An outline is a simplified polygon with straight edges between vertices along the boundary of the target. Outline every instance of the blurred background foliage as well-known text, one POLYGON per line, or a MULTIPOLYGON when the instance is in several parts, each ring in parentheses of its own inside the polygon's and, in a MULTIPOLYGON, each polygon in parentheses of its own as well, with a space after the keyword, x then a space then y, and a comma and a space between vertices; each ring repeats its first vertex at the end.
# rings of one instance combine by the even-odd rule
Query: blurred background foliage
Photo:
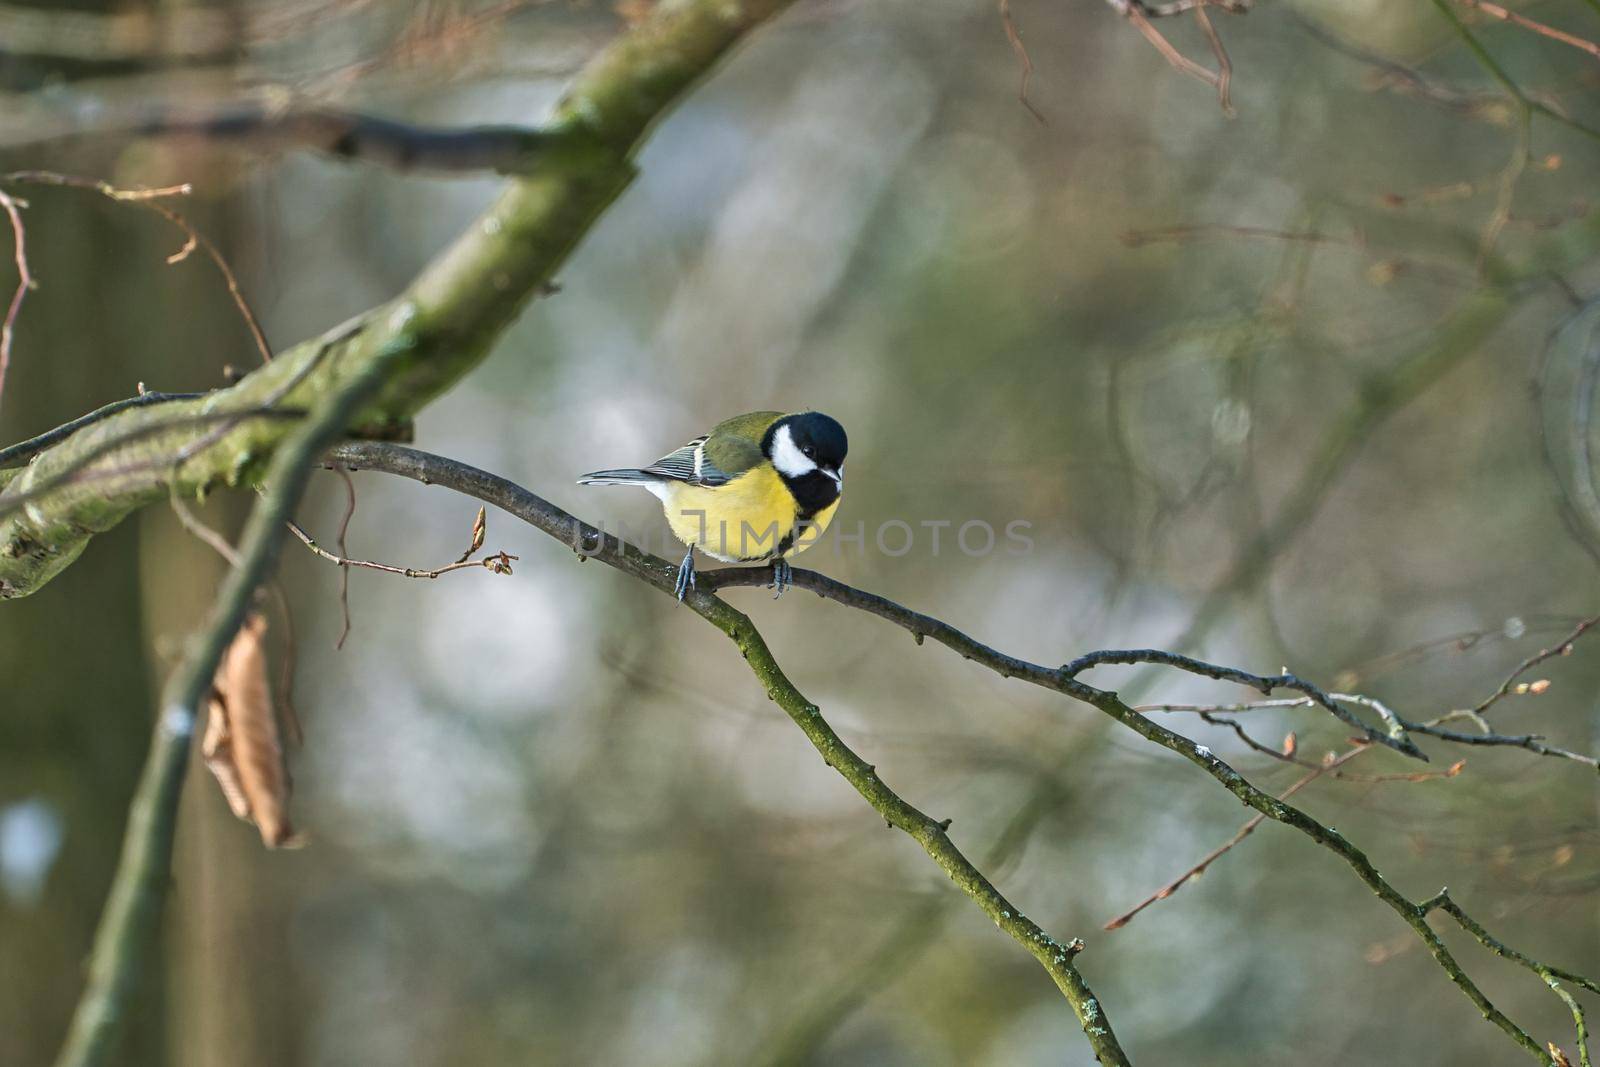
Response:
MULTIPOLYGON (((1286 2, 1214 19, 1235 64, 1233 119, 1104 4, 1013 0, 1042 124, 1018 100, 1019 67, 994 6, 981 0, 807 0, 757 36, 657 130, 633 186, 482 368, 419 418, 418 444, 510 477, 591 520, 651 524, 654 501, 573 486, 578 471, 647 460, 731 412, 815 406, 842 419, 853 441, 842 525, 867 524, 867 551, 816 549, 802 562, 950 621, 998 647, 1049 664, 1097 647, 1185 645, 1210 659, 1362 689, 1417 719, 1474 703, 1597 602, 1593 557, 1563 514, 1533 389, 1549 335, 1600 287, 1595 138, 1536 115, 1523 167, 1516 103, 1433 4, 1286 2), (1033 551, 970 557, 921 533, 903 557, 873 551, 870 531, 891 520, 1030 522, 1033 551)), ((487 547, 522 557, 512 578, 470 571, 427 582, 352 573, 353 635, 338 653, 337 570, 290 545, 284 572, 298 627, 296 814, 310 847, 269 854, 192 767, 160 986, 146 991, 127 1063, 1082 1064, 1090 1053, 1051 983, 825 768, 718 636, 654 593, 492 514, 487 547)), ((1098 928, 1233 834, 1245 814, 1192 768, 1095 715, 811 597, 729 593, 752 612, 792 677, 903 795, 954 824, 953 835, 1046 930, 1089 941, 1082 963, 1136 1063, 1518 1063, 1396 920, 1329 855, 1274 825, 1119 931, 1098 928)), ((536 123, 581 61, 647 3, 50 4, 0 7, 0 161, 147 185, 193 182, 188 214, 225 249, 275 344, 307 337, 389 296, 493 195, 493 178, 440 180, 184 138, 134 136, 142 115, 270 102, 348 107, 433 124, 536 123)), ((0 613, 0 1063, 46 1063, 66 1027, 173 644, 200 619, 221 565, 161 507, 104 535, 52 586, 0 613)), ((18 440, 136 389, 206 389, 256 358, 218 277, 202 259, 163 264, 183 239, 152 216, 74 190, 27 191, 35 274, 0 412, 0 439, 18 440)), ((1438 765, 1468 755, 1462 775, 1428 783, 1320 781, 1300 796, 1416 898, 1444 886, 1511 944, 1577 971, 1600 971, 1600 841, 1593 771, 1521 751, 1434 749, 1438 765)), ((420 567, 455 558, 476 506, 442 492, 358 473, 352 554, 420 567)), ((1530 98, 1579 124, 1600 125, 1600 69, 1589 55, 1511 25, 1468 19, 1478 40, 1530 98)), ((1585 752, 1600 748, 1600 644, 1548 663, 1549 692, 1503 705, 1500 723, 1585 752)), ((1547 989, 1448 933, 1495 1002, 1539 1037, 1570 1041, 1570 1018, 1547 989)), ((1330 718, 1278 711, 1252 720, 1273 744, 1290 728, 1313 759, 1344 741, 1330 718)), ((1199 679, 1103 672, 1138 700, 1240 698, 1199 679)), ((1187 718, 1180 724, 1265 786, 1286 787, 1298 774, 1187 718)), ((1547 0, 1526 12, 1581 36, 1600 37, 1592 6, 1547 0)), ((339 524, 344 489, 324 475, 302 519, 326 539, 339 524)), ((1158 24, 1197 61, 1210 56, 1193 22, 1158 24)), ((216 499, 208 520, 236 524, 243 501, 216 499)), ((1416 769, 1379 752, 1365 772, 1416 769)))

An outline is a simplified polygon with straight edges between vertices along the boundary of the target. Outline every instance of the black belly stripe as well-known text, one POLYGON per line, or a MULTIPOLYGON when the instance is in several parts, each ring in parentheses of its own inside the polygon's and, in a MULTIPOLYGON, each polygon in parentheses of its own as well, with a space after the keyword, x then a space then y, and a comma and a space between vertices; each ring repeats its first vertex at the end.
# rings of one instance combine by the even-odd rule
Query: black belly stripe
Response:
POLYGON ((798 525, 779 541, 774 551, 755 556, 740 557, 739 562, 746 563, 765 562, 777 558, 781 558, 795 542, 802 527, 798 525))
POLYGON ((814 471, 797 479, 784 476, 784 480, 796 502, 797 512, 795 525, 779 541, 774 551, 760 555, 740 558, 739 562, 747 563, 764 562, 781 557, 791 549, 805 529, 818 513, 835 503, 840 496, 838 482, 819 471, 814 471))

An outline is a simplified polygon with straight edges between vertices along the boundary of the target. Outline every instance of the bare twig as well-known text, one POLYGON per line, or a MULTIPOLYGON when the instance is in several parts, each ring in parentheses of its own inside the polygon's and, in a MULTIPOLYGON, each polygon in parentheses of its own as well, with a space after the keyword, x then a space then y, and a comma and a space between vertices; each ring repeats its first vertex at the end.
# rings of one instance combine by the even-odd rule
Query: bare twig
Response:
POLYGON ((1161 56, 1176 70, 1189 75, 1214 88, 1220 88, 1220 76, 1186 57, 1156 28, 1138 4, 1131 3, 1126 6, 1125 16, 1156 49, 1161 56))
POLYGON ((16 321, 26 296, 37 284, 30 271, 26 250, 25 228, 20 211, 27 206, 26 202, 13 197, 0 190, 0 205, 9 219, 13 238, 14 260, 18 276, 17 286, 9 302, 4 318, 0 323, 0 397, 2 397, 10 361, 16 321))
POLYGON ((263 363, 272 361, 272 351, 261 326, 250 306, 237 279, 220 250, 182 215, 159 201, 187 195, 193 190, 188 184, 152 189, 121 189, 99 180, 44 171, 20 171, 0 176, 0 182, 69 187, 94 191, 116 202, 134 203, 161 216, 181 230, 186 238, 184 245, 166 259, 169 265, 183 261, 197 248, 203 251, 222 275, 231 297, 254 342, 263 363))
POLYGON ((1420 661, 1440 651, 1466 652, 1487 641, 1514 640, 1527 633, 1570 629, 1581 618, 1577 616, 1525 615, 1511 617, 1498 627, 1453 633, 1414 644, 1402 649, 1375 657, 1343 671, 1336 676, 1336 684, 1341 688, 1352 688, 1363 679, 1388 672, 1403 666, 1420 661))
MULTIPOLYGON (((333 469, 339 474, 346 491, 346 508, 341 518, 336 542, 339 556, 348 557, 347 539, 349 527, 356 511, 357 501, 354 483, 348 471, 339 465, 333 469)), ((342 650, 352 628, 349 601, 349 565, 341 564, 340 569, 340 581, 339 598, 341 610, 341 631, 335 646, 336 651, 342 650)))
POLYGON ((479 560, 464 559, 432 569, 409 568, 372 561, 350 558, 323 548, 297 523, 291 521, 287 524, 290 531, 318 556, 343 568, 356 567, 417 579, 435 579, 447 573, 468 569, 487 569, 495 574, 512 574, 511 564, 520 558, 502 551, 479 560))
POLYGON ((1406 727, 1413 732, 1460 744, 1472 746, 1489 746, 1522 748, 1540 755, 1564 759, 1583 764, 1600 772, 1600 758, 1545 744, 1540 734, 1505 735, 1494 733, 1483 733, 1475 734, 1449 730, 1433 724, 1405 722, 1406 727))
POLYGON ((349 557, 347 546, 348 529, 356 508, 356 497, 353 483, 344 467, 336 465, 332 468, 343 477, 347 493, 346 509, 341 519, 336 541, 338 552, 331 552, 321 546, 297 523, 291 520, 287 524, 289 530, 316 555, 340 567, 340 601, 343 627, 334 647, 341 651, 351 631, 351 619, 348 594, 349 568, 356 567, 413 578, 434 579, 453 571, 478 568, 486 569, 496 574, 511 575, 512 564, 520 558, 502 551, 480 560, 471 560, 471 556, 481 549, 484 535, 484 511, 480 508, 468 550, 455 562, 433 569, 409 568, 349 557))
MULTIPOLYGON (((115 480, 166 467, 174 471, 250 419, 259 418, 293 421, 306 415, 302 409, 275 406, 303 383, 335 348, 362 332, 365 323, 358 320, 331 331, 318 341, 309 358, 263 398, 260 407, 199 412, 139 426, 97 442, 66 467, 25 490, 0 495, 0 519, 60 489, 71 486, 115 480), (101 458, 140 442, 178 429, 212 426, 211 430, 187 443, 170 456, 159 456, 107 468, 89 469, 101 458)), ((98 411, 75 422, 80 425, 105 417, 98 411)), ((66 430, 64 426, 44 436, 49 437, 66 430)), ((0 599, 8 590, 0 583, 0 599)), ((178 479, 169 477, 168 484, 178 479)))
POLYGON ((1254 238, 1299 243, 1344 245, 1356 248, 1365 248, 1365 242, 1358 237, 1342 237, 1315 231, 1295 231, 1251 226, 1193 224, 1168 227, 1125 231, 1119 237, 1124 245, 1135 248, 1154 243, 1186 241, 1192 239, 1212 237, 1233 237, 1254 238))
POLYGON ((1600 45, 1592 41, 1557 29, 1509 10, 1487 0, 1456 0, 1461 4, 1481 12, 1490 17, 1515 25, 1582 51, 1600 60, 1600 45))
MULTIPOLYGON (((1580 1004, 1560 983, 1565 982, 1578 986, 1592 993, 1600 994, 1600 984, 1579 974, 1550 966, 1511 948, 1492 936, 1456 904, 1445 888, 1418 906, 1424 915, 1434 910, 1441 910, 1450 916, 1485 948, 1499 956, 1517 963, 1537 974, 1566 1006, 1573 1018, 1581 1065, 1591 1067, 1585 1014, 1580 1004)), ((1550 1043, 1553 1060, 1556 1054, 1554 1043, 1550 1043)))
POLYGON ((1218 94, 1220 107, 1225 115, 1231 118, 1235 115, 1230 92, 1232 73, 1232 64, 1229 55, 1206 10, 1207 4, 1201 1, 1193 7, 1194 16, 1210 46, 1218 66, 1216 87, 1218 94))
MULTIPOLYGON (((1251 835, 1267 819, 1264 814, 1258 813, 1252 817, 1226 842, 1209 852, 1191 867, 1137 904, 1103 924, 1102 928, 1109 931, 1121 928, 1148 907, 1171 896, 1189 882, 1198 879, 1216 861, 1251 835)), ((1357 746, 1315 767, 1277 796, 1280 801, 1289 798, 1323 775, 1329 773, 1363 753, 1371 750, 1370 746, 1357 746)))
POLYGON ((1476 117, 1483 114, 1485 105, 1499 100, 1498 95, 1462 89, 1432 80, 1413 67, 1401 63, 1389 57, 1369 50, 1334 33, 1316 21, 1293 11, 1283 11, 1283 15, 1295 22, 1314 41, 1338 53, 1368 66, 1380 76, 1380 87, 1393 89, 1454 112, 1476 117))
POLYGON ((1519 679, 1533 668, 1553 658, 1570 654, 1573 643, 1587 632, 1600 624, 1600 614, 1583 619, 1556 644, 1543 648, 1521 661, 1508 675, 1496 691, 1486 697, 1471 709, 1473 713, 1481 715, 1497 702, 1516 692, 1519 679))
POLYGON ((1109 5, 1136 28, 1174 69, 1197 79, 1216 89, 1223 114, 1231 118, 1234 114, 1231 99, 1232 64, 1227 52, 1205 9, 1212 6, 1231 14, 1244 14, 1251 8, 1250 0, 1174 0, 1170 3, 1150 4, 1140 0, 1106 0, 1109 5), (1214 72, 1188 58, 1153 25, 1152 19, 1178 15, 1192 11, 1218 65, 1218 70, 1214 72))
POLYGON ((1385 745, 1412 757, 1426 761, 1426 757, 1406 735, 1405 725, 1387 707, 1363 697, 1357 701, 1371 707, 1384 721, 1387 730, 1380 731, 1369 726, 1318 687, 1286 671, 1275 676, 1263 676, 1198 660, 1190 657, 1155 649, 1097 651, 1081 656, 1060 668, 1064 677, 1073 678, 1093 667, 1104 665, 1160 664, 1218 680, 1234 682, 1268 694, 1277 689, 1290 689, 1303 693, 1309 700, 1361 732, 1368 740, 1385 745))
MULTIPOLYGON (((1542 736, 1537 734, 1496 734, 1476 709, 1453 709, 1427 721, 1415 722, 1397 715, 1379 700, 1362 694, 1328 693, 1327 698, 1336 703, 1349 703, 1371 708, 1404 733, 1428 736, 1462 745, 1522 748, 1540 755, 1570 760, 1600 770, 1600 758, 1545 744, 1542 736), (1443 723, 1461 719, 1471 721, 1481 732, 1474 734, 1444 728, 1443 723)), ((1154 704, 1137 706, 1134 710, 1141 712, 1195 712, 1203 717, 1277 708, 1309 707, 1320 703, 1309 697, 1227 704, 1154 704)), ((1518 692, 1514 683, 1509 689, 1495 696, 1483 706, 1518 692)), ((1529 694, 1542 691, 1530 687, 1529 694)))
POLYGON ((1045 115, 1029 100, 1028 90, 1033 71, 1033 66, 1014 21, 1010 6, 1011 0, 997 0, 998 9, 1007 39, 1017 58, 1021 68, 1018 95, 1019 101, 1040 125, 1048 125, 1045 115))
POLYGON ((169 497, 172 509, 186 530, 211 548, 231 566, 237 568, 240 564, 239 554, 231 544, 219 533, 197 517, 174 488, 169 497))

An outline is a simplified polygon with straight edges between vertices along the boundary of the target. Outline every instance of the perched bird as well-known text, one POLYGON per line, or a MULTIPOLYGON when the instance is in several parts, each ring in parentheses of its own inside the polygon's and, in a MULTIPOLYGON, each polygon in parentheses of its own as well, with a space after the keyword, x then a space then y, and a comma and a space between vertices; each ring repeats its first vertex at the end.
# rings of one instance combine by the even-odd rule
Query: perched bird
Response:
POLYGON ((578 479, 580 485, 638 485, 658 496, 674 535, 689 547, 679 570, 675 591, 680 602, 695 580, 694 550, 725 562, 773 563, 775 596, 781 595, 792 579, 787 557, 804 550, 819 538, 834 515, 842 491, 843 467, 848 445, 845 430, 835 419, 820 413, 751 412, 727 420, 645 468, 595 471, 578 479))

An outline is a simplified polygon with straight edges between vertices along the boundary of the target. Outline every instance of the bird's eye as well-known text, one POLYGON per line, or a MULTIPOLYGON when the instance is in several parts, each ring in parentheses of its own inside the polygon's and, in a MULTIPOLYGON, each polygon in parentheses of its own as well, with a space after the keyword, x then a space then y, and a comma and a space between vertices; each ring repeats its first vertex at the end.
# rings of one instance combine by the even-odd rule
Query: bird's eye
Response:
POLYGON ((805 456, 809 458, 814 458, 815 452, 813 446, 803 446, 802 451, 805 456))

